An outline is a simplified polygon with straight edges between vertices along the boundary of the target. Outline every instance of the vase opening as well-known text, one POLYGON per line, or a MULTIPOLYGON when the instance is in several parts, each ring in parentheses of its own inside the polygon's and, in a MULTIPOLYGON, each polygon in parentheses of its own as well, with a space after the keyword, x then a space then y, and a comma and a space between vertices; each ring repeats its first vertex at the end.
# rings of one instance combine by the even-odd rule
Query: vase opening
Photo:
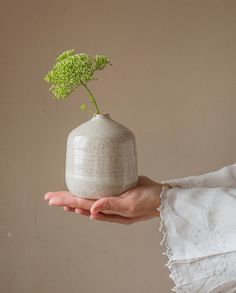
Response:
POLYGON ((109 113, 98 113, 100 114, 95 113, 94 117, 100 117, 98 118, 103 117, 101 118, 105 117, 109 118, 109 116, 110 118, 109 113))

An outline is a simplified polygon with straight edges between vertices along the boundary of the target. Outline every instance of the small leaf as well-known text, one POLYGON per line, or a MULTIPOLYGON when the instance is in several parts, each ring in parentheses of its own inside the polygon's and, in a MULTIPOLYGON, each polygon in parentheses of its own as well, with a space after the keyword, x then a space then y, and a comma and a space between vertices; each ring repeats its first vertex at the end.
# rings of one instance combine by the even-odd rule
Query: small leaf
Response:
POLYGON ((83 111, 87 110, 87 105, 86 104, 82 104, 80 107, 83 111))
POLYGON ((89 96, 90 102, 93 103, 94 103, 93 97, 90 95, 89 96))

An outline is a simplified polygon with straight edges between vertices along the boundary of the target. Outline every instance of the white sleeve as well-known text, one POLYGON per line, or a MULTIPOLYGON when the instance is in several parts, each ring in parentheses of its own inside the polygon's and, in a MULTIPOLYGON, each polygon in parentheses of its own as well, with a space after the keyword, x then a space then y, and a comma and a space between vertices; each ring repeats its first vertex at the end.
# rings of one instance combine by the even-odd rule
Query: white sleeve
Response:
POLYGON ((236 164, 232 164, 234 165, 227 166, 215 171, 207 173, 206 174, 187 177, 163 181, 160 183, 167 183, 172 186, 175 187, 181 187, 185 188, 194 187, 236 187, 236 164))
POLYGON ((161 205, 159 209, 161 217, 161 225, 160 229, 164 235, 162 243, 165 243, 166 249, 165 253, 169 259, 167 265, 170 271, 170 276, 173 280, 175 284, 173 291, 180 293, 220 293, 236 293, 236 164, 231 166, 223 168, 218 171, 204 175, 189 177, 179 180, 177 185, 170 189, 164 185, 161 195, 161 205), (191 181, 191 187, 185 184, 190 184, 191 181))

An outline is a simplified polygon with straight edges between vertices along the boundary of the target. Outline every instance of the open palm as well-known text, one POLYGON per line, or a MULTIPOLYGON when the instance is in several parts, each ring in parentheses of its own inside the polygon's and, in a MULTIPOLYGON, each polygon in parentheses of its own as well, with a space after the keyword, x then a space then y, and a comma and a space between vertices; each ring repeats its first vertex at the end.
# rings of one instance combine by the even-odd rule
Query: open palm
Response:
POLYGON ((64 207, 65 211, 75 212, 85 216, 88 216, 92 219, 103 221, 113 222, 125 224, 131 224, 136 222, 150 219, 154 217, 159 216, 159 212, 157 210, 160 204, 160 196, 162 185, 145 176, 139 176, 139 178, 137 186, 128 190, 119 196, 104 197, 100 199, 87 199, 75 196, 68 191, 49 192, 45 194, 44 198, 49 201, 49 205, 64 207))

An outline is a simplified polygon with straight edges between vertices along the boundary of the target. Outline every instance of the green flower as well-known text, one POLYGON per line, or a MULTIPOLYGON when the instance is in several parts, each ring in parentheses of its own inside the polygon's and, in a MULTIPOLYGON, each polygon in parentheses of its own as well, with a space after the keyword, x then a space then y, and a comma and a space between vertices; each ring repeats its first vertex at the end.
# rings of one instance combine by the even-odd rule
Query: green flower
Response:
POLYGON ((56 59, 56 61, 51 71, 48 72, 44 79, 51 84, 50 90, 57 99, 63 100, 67 98, 77 87, 81 85, 85 87, 89 93, 91 97, 96 108, 97 113, 99 113, 98 107, 94 97, 91 92, 87 87, 87 83, 95 78, 94 75, 97 70, 102 70, 109 64, 111 65, 110 61, 107 56, 101 55, 97 55, 94 57, 88 55, 84 53, 77 54, 74 50, 68 50, 59 55, 56 59))

